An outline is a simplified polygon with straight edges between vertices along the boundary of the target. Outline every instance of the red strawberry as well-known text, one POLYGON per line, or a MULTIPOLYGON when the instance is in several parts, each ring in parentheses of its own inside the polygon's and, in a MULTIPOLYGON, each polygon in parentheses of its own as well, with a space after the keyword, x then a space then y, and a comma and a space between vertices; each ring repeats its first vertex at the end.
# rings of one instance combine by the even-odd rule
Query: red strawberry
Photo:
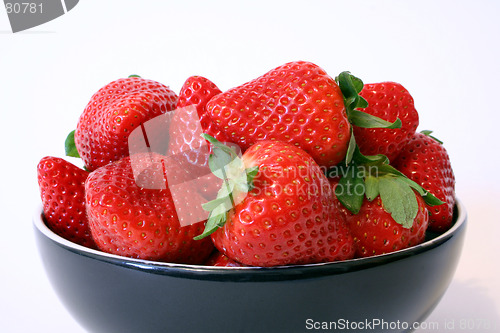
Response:
POLYGON ((92 171, 113 161, 129 155, 128 136, 133 130, 148 120, 174 109, 177 102, 177 96, 172 90, 160 83, 138 77, 131 77, 111 82, 94 94, 79 119, 74 137, 76 147, 88 170, 92 171))
POLYGON ((207 104, 207 111, 216 124, 229 138, 233 142, 239 145, 243 151, 260 140, 275 140, 291 143, 303 149, 311 155, 319 165, 324 166, 336 165, 345 157, 350 137, 350 125, 348 121, 342 93, 338 85, 326 72, 316 65, 309 62, 295 61, 281 66, 249 82, 213 97, 207 104))
POLYGON ((453 213, 453 209, 455 202, 455 179, 449 156, 442 143, 431 137, 423 133, 415 133, 409 143, 405 146, 397 159, 394 163, 394 167, 411 179, 433 194, 445 203, 428 208, 430 215, 430 222, 429 229, 433 231, 440 232, 447 230, 452 225, 453 213))
MULTIPOLYGON (((228 196, 235 205, 226 213, 227 208, 222 205, 212 210, 206 229, 202 237, 212 232, 212 239, 219 250, 231 259, 246 265, 255 266, 269 266, 314 263, 347 259, 353 257, 352 239, 345 228, 343 219, 333 207, 333 193, 325 176, 318 165, 308 153, 292 144, 275 141, 261 141, 248 149, 243 155, 240 162, 234 157, 232 164, 237 167, 246 168, 246 173, 241 177, 228 178, 226 185, 235 189, 243 187, 237 180, 250 181, 249 193, 239 193, 235 190, 228 196)), ((212 140, 216 154, 222 155, 216 149, 226 149, 212 140)), ((215 204, 224 200, 224 185, 215 204)), ((227 174, 232 172, 230 167, 227 174)))
MULTIPOLYGON (((182 226, 177 213, 172 194, 165 180, 162 157, 157 154, 145 154, 140 156, 127 157, 98 169, 91 173, 85 184, 87 212, 91 231, 98 246, 102 251, 125 256, 137 258, 180 263, 202 264, 213 250, 213 245, 209 239, 198 241, 192 239, 203 230, 204 221, 182 226)), ((187 199, 196 195, 194 190, 192 193, 185 193, 187 199)))
POLYGON ((424 240, 429 218, 427 209, 424 201, 420 195, 416 195, 418 206, 418 211, 416 216, 413 221, 413 225, 409 228, 405 228, 394 220, 390 213, 386 212, 380 196, 371 201, 365 198, 358 214, 353 214, 347 211, 347 223, 350 231, 354 239, 357 256, 365 257, 387 253, 403 249, 420 243, 424 240))
POLYGON ((187 79, 180 91, 177 106, 177 108, 185 107, 193 104, 196 108, 203 132, 208 134, 214 137, 221 142, 227 142, 228 138, 217 128, 206 111, 206 106, 210 99, 222 92, 212 81, 200 76, 192 76, 187 79))
POLYGON ((228 267, 242 267, 245 266, 241 264, 233 260, 232 260, 222 253, 218 252, 220 251, 215 251, 209 258, 205 263, 205 265, 209 266, 228 267))
POLYGON ((393 122, 399 118, 402 123, 401 128, 362 128, 357 126, 353 126, 353 130, 356 140, 361 152, 365 155, 371 155, 382 154, 387 156, 393 162, 401 150, 411 138, 415 132, 419 123, 419 118, 411 95, 401 84, 393 82, 381 82, 383 83, 365 84, 359 95, 368 101, 368 107, 361 109, 364 112, 380 118, 389 122, 393 122))
POLYGON ((63 159, 56 157, 47 156, 41 159, 37 167, 38 182, 43 206, 44 216, 48 227, 60 236, 78 244, 91 248, 95 248, 95 244, 90 233, 87 217, 85 211, 85 181, 89 173, 83 170, 63 159))
POLYGON ((206 111, 206 104, 212 97, 221 93, 220 89, 213 83, 204 77, 198 76, 192 76, 186 80, 180 92, 176 111, 172 118, 170 126, 170 137, 167 155, 176 160, 177 168, 171 171, 176 173, 175 178, 179 181, 189 181, 201 177, 197 182, 197 189, 208 199, 214 199, 221 182, 217 181, 217 179, 211 172, 208 165, 209 147, 201 136, 202 133, 206 133, 214 137, 223 142, 227 142, 228 138, 219 130, 217 129, 206 111), (194 107, 192 109, 186 108, 190 106, 194 107))

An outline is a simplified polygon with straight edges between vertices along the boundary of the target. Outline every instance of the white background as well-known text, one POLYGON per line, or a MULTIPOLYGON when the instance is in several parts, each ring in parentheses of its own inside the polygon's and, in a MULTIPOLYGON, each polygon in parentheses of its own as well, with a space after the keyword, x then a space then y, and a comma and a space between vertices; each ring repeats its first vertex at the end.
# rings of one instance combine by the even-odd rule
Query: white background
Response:
POLYGON ((500 295, 498 259, 499 217, 498 134, 500 121, 498 101, 500 2, 479 0, 469 1, 203 1, 179 1, 83 0, 66 15, 29 31, 12 34, 5 11, 0 7, 0 137, 1 142, 0 185, 1 224, 0 233, 0 331, 5 332, 83 332, 57 300, 46 277, 35 247, 31 222, 34 211, 40 200, 36 180, 36 164, 45 155, 64 156, 63 142, 68 132, 75 128, 78 117, 93 93, 110 81, 133 74, 160 81, 178 92, 187 76, 204 75, 224 90, 245 82, 283 63, 294 60, 309 60, 321 66, 333 76, 348 69, 367 83, 390 80, 400 82, 411 92, 420 115, 420 129, 432 129, 437 137, 443 140, 452 160, 457 180, 457 192, 469 211, 469 224, 464 251, 454 279, 442 301, 427 321, 439 323, 440 331, 446 332, 444 323, 455 322, 456 332, 464 320, 475 329, 462 331, 495 332, 500 330, 500 295), (497 326, 489 331, 484 325, 497 326))

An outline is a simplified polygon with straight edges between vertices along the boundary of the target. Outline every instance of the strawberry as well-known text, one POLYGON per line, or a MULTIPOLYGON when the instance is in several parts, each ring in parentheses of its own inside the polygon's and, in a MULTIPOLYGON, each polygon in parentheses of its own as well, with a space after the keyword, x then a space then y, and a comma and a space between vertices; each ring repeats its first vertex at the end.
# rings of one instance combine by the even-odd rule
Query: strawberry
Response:
POLYGON ((429 218, 427 209, 424 201, 420 195, 416 195, 418 206, 418 211, 411 226, 407 228, 396 222, 392 216, 385 209, 380 196, 371 201, 365 198, 360 210, 357 214, 347 213, 347 223, 354 240, 357 256, 364 257, 388 253, 403 249, 421 243, 425 238, 425 234, 428 224, 429 218))
MULTIPOLYGON (((203 230, 204 221, 198 219, 193 223, 181 224, 174 198, 165 179, 163 159, 160 155, 152 153, 139 156, 129 156, 100 168, 91 173, 85 184, 87 213, 91 232, 99 248, 103 251, 124 256, 145 259, 181 263, 199 264, 203 263, 213 250, 213 245, 209 238, 196 242, 193 238, 203 230)), ((196 195, 195 191, 186 191, 184 201, 196 195)))
POLYGON ((397 159, 394 163, 395 168, 417 183, 440 199, 444 203, 432 207, 428 207, 430 215, 430 222, 429 229, 436 232, 442 232, 446 230, 451 226, 453 217, 453 209, 455 202, 455 179, 448 153, 441 142, 434 138, 428 135, 431 131, 424 131, 421 133, 415 133, 408 144, 405 146, 397 159))
POLYGON ((245 265, 256 266, 268 266, 301 264, 341 260, 351 258, 354 254, 352 239, 345 228, 343 219, 333 207, 333 193, 327 179, 314 159, 302 149, 290 143, 266 140, 251 146, 239 159, 231 149, 206 136, 215 148, 212 166, 217 165, 219 157, 223 162, 212 170, 221 177, 221 169, 226 183, 221 189, 217 199, 204 205, 211 213, 204 233, 196 239, 202 238, 210 234, 216 247, 229 258, 245 265))
POLYGON ((423 241, 429 222, 427 207, 443 204, 440 200, 417 183, 409 178, 389 164, 389 160, 386 155, 366 156, 360 153, 359 146, 354 146, 351 160, 348 165, 340 165, 335 169, 329 171, 328 176, 333 178, 330 182, 337 200, 334 201, 339 212, 345 216, 350 231, 356 243, 356 252, 358 256, 369 256, 391 252, 415 245, 423 241))
POLYGON ((207 260, 207 261, 203 264, 208 266, 229 267, 242 267, 245 266, 241 264, 233 260, 232 260, 222 253, 216 250, 207 260))
POLYGON ((78 152, 84 162, 87 169, 91 171, 123 157, 129 155, 128 136, 133 130, 148 120, 174 109, 177 102, 177 95, 167 87, 160 83, 135 76, 117 80, 106 85, 93 95, 79 119, 74 135, 74 141, 78 152))
POLYGON ((227 135, 231 142, 238 144, 243 151, 259 141, 266 140, 281 141, 291 143, 301 148, 311 155, 320 166, 331 166, 340 162, 345 156, 350 138, 350 124, 347 119, 343 95, 337 83, 322 69, 313 63, 302 61, 297 61, 285 64, 272 70, 258 78, 213 97, 207 104, 207 111, 217 126, 227 135))
POLYGON ((222 92, 212 81, 200 76, 190 76, 185 82, 180 91, 177 105, 177 109, 191 105, 196 106, 197 113, 203 132, 208 134, 214 137, 221 142, 229 142, 228 138, 217 128, 206 111, 206 106, 210 99, 222 92))
POLYGON ((207 133, 216 138, 220 141, 227 142, 228 138, 218 129, 217 129, 206 111, 206 104, 212 97, 221 93, 221 91, 216 85, 206 78, 199 76, 192 76, 186 80, 180 92, 176 111, 172 118, 170 125, 170 137, 167 155, 172 157, 176 160, 177 166, 175 170, 170 170, 176 173, 175 177, 180 181, 189 181, 197 178, 201 178, 197 182, 197 190, 207 199, 213 199, 215 196, 220 185, 215 176, 211 173, 208 165, 209 147, 201 136, 202 133, 207 133))
POLYGON ((360 110, 366 113, 390 122, 400 119, 401 123, 400 128, 364 128, 354 125, 353 130, 356 141, 362 154, 369 155, 383 154, 387 156, 390 161, 394 161, 398 154, 411 138, 415 132, 419 123, 419 119, 418 114, 414 106, 414 101, 411 95, 401 84, 393 82, 381 82, 383 83, 365 84, 359 94, 363 98, 368 102, 368 106, 360 110))
POLYGON ((62 237, 75 243, 91 248, 95 248, 95 244, 90 232, 87 218, 85 210, 85 202, 84 185, 89 173, 79 168, 66 160, 56 157, 48 156, 41 159, 37 167, 37 173, 38 181, 43 207, 44 216, 48 227, 62 237))

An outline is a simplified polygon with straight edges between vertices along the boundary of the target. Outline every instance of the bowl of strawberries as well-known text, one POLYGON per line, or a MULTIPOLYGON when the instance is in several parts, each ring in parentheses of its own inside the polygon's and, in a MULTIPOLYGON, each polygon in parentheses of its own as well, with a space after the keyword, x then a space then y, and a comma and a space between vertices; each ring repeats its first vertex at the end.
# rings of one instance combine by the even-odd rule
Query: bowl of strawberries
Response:
POLYGON ((317 65, 302 60, 284 64, 251 81, 223 92, 204 76, 189 76, 178 95, 165 85, 135 75, 108 83, 93 95, 66 141, 66 155, 81 158, 83 169, 61 157, 45 156, 36 167, 42 203, 34 217, 36 239, 44 266, 57 294, 76 320, 89 332, 295 332, 336 329, 409 332, 417 328, 437 305, 451 281, 461 253, 467 218, 465 209, 455 196, 455 178, 445 146, 428 131, 417 132, 418 116, 412 96, 401 84, 390 82, 367 84, 346 71, 333 78, 317 65))

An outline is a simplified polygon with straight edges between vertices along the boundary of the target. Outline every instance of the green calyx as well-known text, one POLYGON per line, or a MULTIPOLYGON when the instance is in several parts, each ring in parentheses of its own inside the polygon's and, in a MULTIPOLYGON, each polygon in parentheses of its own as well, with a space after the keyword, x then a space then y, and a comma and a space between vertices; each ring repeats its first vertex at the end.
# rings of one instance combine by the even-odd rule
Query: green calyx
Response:
POLYGON ((389 213, 396 222, 407 228, 411 228, 414 220, 418 212, 418 203, 415 195, 420 195, 428 206, 434 206, 444 203, 418 184, 407 177, 389 164, 389 161, 385 155, 366 156, 360 153, 359 149, 356 145, 351 160, 347 165, 341 163, 338 167, 338 174, 333 175, 331 170, 329 176, 341 177, 335 190, 335 194, 341 203, 352 213, 356 215, 360 211, 364 198, 371 201, 380 196, 385 210, 389 213))
POLYGON ((361 79, 354 76, 347 71, 344 71, 338 75, 335 79, 343 95, 347 116, 350 123, 356 126, 364 128, 401 128, 402 123, 399 118, 392 123, 357 109, 362 109, 368 107, 368 102, 361 96, 359 94, 362 90, 364 85, 361 79))
MULTIPOLYGON (((391 123, 380 118, 359 110, 368 107, 368 102, 363 97, 359 95, 364 85, 362 80, 354 76, 347 71, 344 71, 338 75, 335 79, 340 88, 343 95, 348 121, 353 125, 363 128, 385 128, 392 129, 401 128, 402 124, 401 120, 399 118, 391 123)), ((351 127, 351 136, 346 161, 346 165, 349 164, 352 158, 356 144, 353 132, 351 127)))
POLYGON ((227 213, 239 203, 243 200, 247 193, 253 189, 253 181, 258 172, 258 167, 245 168, 244 164, 242 160, 233 149, 223 144, 208 134, 202 134, 202 137, 208 141, 212 146, 212 153, 209 158, 209 166, 213 174, 222 180, 222 185, 215 199, 202 205, 203 209, 210 212, 204 231, 198 236, 194 237, 195 240, 199 240, 211 234, 226 223, 227 219, 227 213))
POLYGON ((348 117, 351 111, 357 108, 365 108, 368 106, 368 102, 364 98, 359 95, 364 85, 362 80, 352 75, 348 71, 344 71, 338 75, 335 79, 340 88, 344 98, 344 103, 346 107, 348 115, 348 117))
POLYGON ((74 130, 70 132, 66 138, 65 143, 65 152, 66 156, 81 158, 77 150, 75 143, 74 134, 75 134, 75 130, 74 130))
MULTIPOLYGON (((384 155, 366 156, 361 153, 357 144, 352 127, 351 128, 351 135, 344 163, 337 166, 334 176, 341 178, 335 190, 335 194, 339 200, 350 212, 357 214, 360 210, 364 199, 371 201, 380 195, 385 211, 389 212, 394 220, 406 228, 410 228, 418 212, 418 204, 416 195, 420 195, 429 206, 443 204, 440 200, 390 165, 388 158, 384 155)), ((364 108, 368 107, 368 102, 359 94, 363 88, 363 81, 346 71, 339 74, 335 79, 342 92, 348 120, 353 126, 364 128, 381 128, 392 129, 401 128, 402 123, 399 118, 392 123, 362 111, 364 108)), ((328 176, 332 176, 331 169, 328 176)))

